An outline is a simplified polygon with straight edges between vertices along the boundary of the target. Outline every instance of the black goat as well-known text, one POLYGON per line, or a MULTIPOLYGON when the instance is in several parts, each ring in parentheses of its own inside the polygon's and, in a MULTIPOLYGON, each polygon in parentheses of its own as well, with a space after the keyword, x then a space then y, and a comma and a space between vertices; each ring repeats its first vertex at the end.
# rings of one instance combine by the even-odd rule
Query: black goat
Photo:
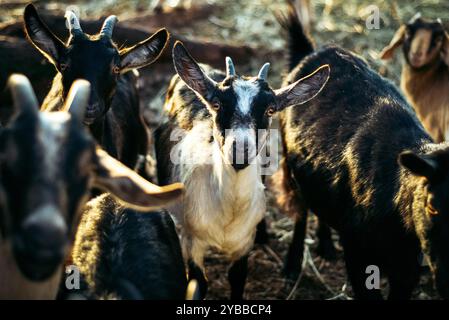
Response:
POLYGON ((161 211, 144 213, 125 208, 108 195, 102 195, 90 201, 83 210, 83 214, 77 234, 72 254, 73 264, 78 267, 83 278, 88 297, 99 299, 182 299, 186 298, 187 282, 187 276, 178 236, 173 222, 168 212, 161 211))
MULTIPOLYGON (((297 250, 295 260, 299 271, 307 207, 338 231, 344 252, 348 276, 357 299, 382 299, 381 291, 374 289, 370 290, 365 286, 367 265, 377 265, 389 281, 389 299, 408 299, 418 282, 420 268, 419 257, 422 250, 427 256, 441 296, 449 299, 449 202, 447 195, 449 184, 449 146, 445 144, 434 144, 409 105, 393 84, 370 69, 366 62, 355 54, 334 46, 330 46, 316 52, 290 52, 291 57, 305 56, 300 63, 285 79, 286 84, 293 82, 323 64, 329 64, 331 68, 330 80, 319 96, 301 107, 288 109, 280 115, 284 150, 282 188, 294 196, 279 202, 304 210, 298 213, 301 217, 295 229, 296 244, 291 245, 297 250)), ((289 41, 300 41, 290 48, 310 48, 310 43, 297 24, 292 24, 290 34, 297 33, 297 37, 291 37, 289 41)))
POLYGON ((432 21, 424 20, 418 12, 408 23, 399 26, 389 45, 384 48, 380 55, 382 59, 387 60, 392 58, 396 50, 402 46, 405 62, 402 69, 401 82, 401 87, 404 93, 414 108, 419 118, 429 133, 436 142, 441 142, 449 139, 449 118, 447 114, 449 107, 449 67, 449 34, 445 31, 441 20, 432 21))
POLYGON ((73 12, 67 11, 66 16, 71 35, 65 44, 52 33, 40 18, 35 7, 31 4, 26 7, 24 14, 25 28, 28 40, 55 66, 57 72, 53 84, 41 108, 46 111, 60 111, 67 96, 68 90, 75 79, 85 79, 91 83, 91 93, 85 116, 84 121, 99 144, 110 154, 132 169, 136 166, 139 154, 147 155, 147 135, 141 115, 135 77, 132 73, 128 71, 148 65, 157 59, 165 47, 168 40, 168 32, 164 29, 159 30, 151 37, 130 48, 118 49, 111 39, 114 25, 118 19, 113 15, 106 19, 99 34, 91 36, 84 33, 77 18, 73 12))
POLYGON ((208 247, 214 247, 226 254, 233 263, 229 273, 232 299, 242 299, 247 272, 247 255, 253 244, 257 225, 265 215, 265 195, 262 180, 262 162, 260 152, 267 140, 272 115, 290 105, 308 101, 318 94, 327 81, 329 70, 328 65, 319 68, 313 73, 289 86, 276 90, 271 89, 266 81, 269 64, 263 66, 257 77, 243 77, 237 75, 231 59, 226 57, 226 73, 204 66, 200 67, 179 42, 173 48, 174 64, 178 75, 173 78, 169 88, 165 107, 169 114, 170 121, 157 129, 155 142, 157 157, 159 181, 163 183, 179 179, 186 184, 186 193, 182 206, 173 211, 182 226, 182 244, 185 257, 189 259, 192 278, 198 279, 203 297, 207 288, 203 273, 203 260, 208 247))
POLYGON ((150 183, 97 147, 91 136, 82 125, 85 107, 89 98, 90 87, 87 81, 81 80, 76 81, 68 95, 65 107, 70 112, 39 112, 37 101, 30 84, 24 76, 15 75, 10 78, 9 83, 17 113, 6 127, 0 129, 0 299, 51 299, 56 297, 63 265, 73 242, 79 219, 81 209, 85 203, 92 187, 107 191, 129 205, 144 209, 158 208, 181 195, 183 189, 180 184, 160 188, 150 183))

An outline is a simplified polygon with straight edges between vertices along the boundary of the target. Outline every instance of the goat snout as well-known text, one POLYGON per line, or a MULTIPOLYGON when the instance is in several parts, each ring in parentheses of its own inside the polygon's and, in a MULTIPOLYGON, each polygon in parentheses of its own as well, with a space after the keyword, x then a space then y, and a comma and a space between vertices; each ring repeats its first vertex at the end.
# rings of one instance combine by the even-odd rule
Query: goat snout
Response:
POLYGON ((67 226, 59 211, 54 206, 46 206, 35 211, 25 220, 19 233, 14 239, 13 247, 17 263, 24 275, 31 280, 38 281, 44 280, 52 275, 63 261, 65 254, 67 239, 67 226))

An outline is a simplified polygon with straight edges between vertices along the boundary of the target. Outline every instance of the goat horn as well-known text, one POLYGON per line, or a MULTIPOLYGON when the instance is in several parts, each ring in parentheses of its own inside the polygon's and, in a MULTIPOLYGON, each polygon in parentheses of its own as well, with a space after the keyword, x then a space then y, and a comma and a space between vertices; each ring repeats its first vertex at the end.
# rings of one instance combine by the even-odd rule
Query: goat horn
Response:
POLYGON ((71 35, 73 35, 78 34, 83 32, 81 28, 80 23, 78 18, 74 12, 70 10, 67 10, 65 14, 65 17, 67 21, 67 25, 69 29, 71 35))
POLYGON ((268 72, 270 65, 270 63, 265 63, 260 70, 258 76, 258 78, 262 80, 266 80, 267 78, 268 72))
POLYGON ((231 58, 230 57, 226 57, 225 62, 226 60, 226 77, 235 76, 235 69, 234 64, 231 58))
POLYGON ((409 23, 413 23, 414 22, 422 17, 421 12, 416 13, 410 20, 409 23))
POLYGON ((33 89, 27 77, 23 75, 19 74, 14 74, 9 77, 8 82, 8 86, 11 90, 15 108, 21 112, 28 112, 32 114, 37 114, 39 107, 38 102, 33 89))
POLYGON ((85 114, 85 110, 90 96, 90 83, 85 80, 76 80, 72 85, 65 103, 65 107, 64 109, 68 111, 74 119, 80 123, 82 123, 84 119, 85 114))
POLYGON ((101 36, 105 37, 112 38, 112 35, 114 27, 118 19, 115 15, 112 15, 108 17, 104 22, 100 32, 101 36))

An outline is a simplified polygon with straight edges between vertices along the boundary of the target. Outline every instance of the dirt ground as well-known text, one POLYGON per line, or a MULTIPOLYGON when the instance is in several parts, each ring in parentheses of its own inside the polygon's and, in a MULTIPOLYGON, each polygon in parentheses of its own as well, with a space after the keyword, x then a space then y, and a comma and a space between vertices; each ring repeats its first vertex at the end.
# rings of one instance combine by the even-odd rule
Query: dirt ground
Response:
MULTIPOLYGON (((401 21, 407 21, 419 10, 424 17, 435 19, 441 17, 445 23, 449 9, 449 1, 427 0, 423 1, 339 0, 312 0, 315 17, 312 27, 312 34, 319 46, 331 42, 352 50, 364 56, 375 70, 398 83, 402 58, 400 53, 391 63, 384 63, 377 58, 377 54, 390 40, 401 21), (380 29, 368 30, 364 22, 370 13, 368 6, 376 5, 380 13, 380 29)), ((281 214, 275 205, 270 191, 268 190, 269 203, 267 215, 270 238, 269 244, 265 246, 256 245, 255 249, 250 253, 249 266, 249 274, 245 294, 247 299, 349 299, 352 294, 350 286, 346 286, 346 278, 341 248, 336 261, 326 262, 316 255, 315 227, 316 223, 314 216, 310 219, 307 246, 311 256, 300 281, 296 284, 285 280, 281 273, 283 260, 292 237, 292 221, 281 214)), ((250 63, 244 64, 234 61, 237 67, 237 72, 254 75, 265 61, 270 61, 272 65, 269 75, 269 80, 273 87, 279 86, 285 69, 285 43, 283 35, 272 12, 286 8, 282 0, 191 0, 193 6, 210 5, 215 7, 211 15, 203 19, 199 19, 185 25, 175 26, 169 30, 193 39, 204 39, 235 44, 245 44, 259 49, 250 63)), ((76 3, 82 18, 96 18, 109 14, 117 14, 120 21, 152 11, 152 1, 135 0, 131 1, 115 0, 103 1, 37 1, 40 6, 55 12, 63 12, 68 4, 76 3)), ((141 91, 148 122, 155 126, 160 120, 160 111, 168 82, 173 73, 173 69, 171 65, 149 66, 142 71, 141 91)), ((211 252, 206 261, 210 285, 207 299, 228 299, 230 292, 226 277, 228 264, 219 254, 211 252)), ((413 295, 415 299, 437 299, 428 271, 425 271, 420 284, 413 295)), ((20 18, 24 6, 6 6, 8 1, 0 1, 0 8, 5 13, 0 16, 0 23, 20 18)), ((338 247, 338 237, 334 234, 336 247, 338 247)))

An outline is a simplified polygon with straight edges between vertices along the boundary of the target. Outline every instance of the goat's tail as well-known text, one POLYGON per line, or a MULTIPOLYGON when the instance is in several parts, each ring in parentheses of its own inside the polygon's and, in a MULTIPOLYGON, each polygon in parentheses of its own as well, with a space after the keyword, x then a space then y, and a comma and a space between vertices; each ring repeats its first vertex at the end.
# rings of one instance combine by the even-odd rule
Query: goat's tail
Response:
POLYGON ((289 71, 293 70, 303 59, 306 56, 314 52, 314 46, 313 39, 305 32, 295 7, 292 0, 287 0, 287 4, 288 8, 286 13, 279 12, 275 13, 275 16, 282 28, 287 32, 288 36, 287 40, 289 49, 288 48, 289 62, 289 71))
POLYGON ((190 281, 189 281, 186 292, 186 300, 201 300, 201 298, 198 281, 194 279, 190 281))

